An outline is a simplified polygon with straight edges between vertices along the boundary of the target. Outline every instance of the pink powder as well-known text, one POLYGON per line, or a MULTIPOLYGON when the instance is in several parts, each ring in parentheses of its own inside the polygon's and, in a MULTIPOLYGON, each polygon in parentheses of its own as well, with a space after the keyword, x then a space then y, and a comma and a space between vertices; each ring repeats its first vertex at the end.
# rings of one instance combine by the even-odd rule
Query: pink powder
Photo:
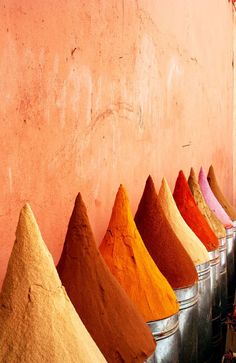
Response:
POLYGON ((229 228, 232 227, 232 222, 228 215, 227 215, 225 211, 216 198, 211 189, 206 176, 202 167, 201 168, 199 174, 199 184, 203 195, 209 207, 214 213, 220 221, 224 224, 225 228, 229 228))

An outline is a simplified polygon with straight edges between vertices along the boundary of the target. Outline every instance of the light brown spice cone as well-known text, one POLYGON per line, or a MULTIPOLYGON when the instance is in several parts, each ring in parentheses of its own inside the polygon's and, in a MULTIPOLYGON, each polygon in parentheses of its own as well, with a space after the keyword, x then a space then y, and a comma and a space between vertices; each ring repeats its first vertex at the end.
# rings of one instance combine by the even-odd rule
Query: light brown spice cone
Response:
POLYGON ((223 238, 226 236, 226 232, 224 226, 221 222, 212 211, 207 204, 202 194, 200 186, 193 168, 191 168, 190 174, 188 179, 188 183, 192 193, 195 201, 198 206, 198 207, 210 226, 218 238, 218 239, 223 238))
POLYGON ((235 221, 236 219, 236 210, 226 198, 221 190, 219 185, 217 181, 213 166, 211 165, 209 169, 207 178, 210 186, 215 196, 221 205, 224 209, 227 214, 228 214, 232 221, 235 221))
POLYGON ((16 240, 10 258, 0 298, 0 363, 40 363, 44 362, 53 363, 92 363, 96 362, 105 363, 106 361, 81 321, 61 284, 51 256, 43 241, 36 221, 29 205, 25 205, 21 211, 16 233, 16 240))

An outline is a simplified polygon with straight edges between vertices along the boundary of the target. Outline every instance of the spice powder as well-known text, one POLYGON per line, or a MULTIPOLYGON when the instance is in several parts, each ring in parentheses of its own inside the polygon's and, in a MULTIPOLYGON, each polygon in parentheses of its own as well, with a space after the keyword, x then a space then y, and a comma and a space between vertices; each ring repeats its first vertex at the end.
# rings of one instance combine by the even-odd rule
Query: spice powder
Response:
POLYGON ((106 363, 105 359, 86 329, 80 319, 62 286, 51 256, 42 238, 36 221, 30 208, 27 204, 21 211, 16 233, 16 240, 10 258, 0 297, 0 361, 6 363, 38 363, 45 362, 56 363, 60 362, 71 363, 106 363))
POLYGON ((135 222, 143 240, 147 248, 155 263, 174 289, 185 288, 194 285, 198 279, 197 271, 190 257, 176 235, 171 226, 164 213, 158 198, 152 178, 149 176, 146 182, 145 188, 135 216, 135 222))
POLYGON ((177 313, 179 308, 174 292, 166 279, 155 264, 148 252, 143 242, 135 224, 130 208, 128 198, 124 188, 120 185, 114 204, 111 217, 108 228, 100 247, 101 252, 112 273, 123 287, 143 316, 144 320, 148 322, 163 319, 171 316, 177 313))
POLYGON ((184 220, 181 215, 176 205, 167 182, 164 177, 162 181, 161 187, 159 193, 159 199, 164 212, 173 229, 184 247, 190 256, 195 266, 201 264, 208 262, 209 258, 208 253, 205 247, 199 239, 189 227, 184 220))
POLYGON ((236 219, 236 211, 235 209, 226 198, 222 192, 218 184, 215 174, 213 166, 210 166, 207 178, 212 191, 219 202, 224 209, 227 214, 231 219, 233 221, 235 221, 236 219))
POLYGON ((192 195, 186 179, 182 170, 179 173, 175 186, 173 194, 176 204, 181 214, 185 221, 205 246, 209 252, 217 249, 219 247, 219 243, 217 237, 212 230, 198 208, 192 195))
POLYGON ((225 211, 218 201, 211 189, 206 176, 202 167, 201 167, 198 180, 202 193, 207 203, 210 208, 215 214, 219 220, 223 223, 225 228, 229 228, 232 227, 232 222, 228 215, 227 215, 225 211))
POLYGON ((58 265, 58 269, 59 275, 73 304, 89 332, 109 362, 128 363, 141 363, 149 357, 155 349, 155 344, 153 340, 151 332, 134 306, 124 291, 108 269, 97 247, 89 222, 85 205, 80 194, 78 194, 69 224, 61 258, 58 265))
POLYGON ((195 201, 199 209, 206 220, 214 232, 218 239, 223 238, 226 236, 226 232, 224 226, 212 211, 207 204, 202 193, 199 185, 197 179, 196 175, 193 168, 191 168, 190 174, 188 180, 188 184, 189 186, 195 201))

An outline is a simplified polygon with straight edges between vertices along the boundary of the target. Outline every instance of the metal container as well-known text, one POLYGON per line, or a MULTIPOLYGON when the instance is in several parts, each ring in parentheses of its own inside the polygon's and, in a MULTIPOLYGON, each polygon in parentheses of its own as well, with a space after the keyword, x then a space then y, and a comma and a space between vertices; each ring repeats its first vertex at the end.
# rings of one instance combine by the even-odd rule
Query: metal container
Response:
POLYGON ((220 277, 220 254, 219 249, 218 249, 208 252, 210 260, 210 268, 211 284, 212 306, 212 345, 213 349, 219 347, 221 344, 222 337, 221 330, 221 293, 220 282, 221 284, 220 277))
POLYGON ((212 348, 211 350, 212 336, 212 306, 211 283, 210 266, 210 262, 206 262, 206 263, 198 265, 196 267, 198 274, 198 290, 199 294, 198 305, 198 362, 203 363, 207 362, 211 358, 212 348))
POLYGON ((227 298, 228 294, 227 281, 227 248, 226 237, 219 239, 219 243, 220 261, 220 278, 221 284, 220 282, 221 292, 221 319, 222 323, 224 323, 226 319, 227 313, 227 298))
POLYGON ((186 288, 178 289, 174 290, 180 307, 179 316, 179 328, 181 340, 180 351, 180 363, 197 363, 197 353, 198 345, 197 347, 198 335, 198 282, 194 285, 186 288))
POLYGON ((234 240, 234 260, 235 274, 236 276, 236 219, 234 222, 233 220, 234 234, 233 232, 234 240))
POLYGON ((147 323, 149 327, 152 332, 153 336, 157 343, 156 349, 154 353, 151 357, 146 360, 147 363, 184 363, 179 360, 180 336, 179 330, 179 326, 178 313, 168 318, 147 323))
POLYGON ((227 251, 227 285, 228 289, 227 310, 231 312, 232 308, 234 299, 235 285, 235 276, 234 255, 234 229, 233 227, 231 228, 226 228, 227 251))

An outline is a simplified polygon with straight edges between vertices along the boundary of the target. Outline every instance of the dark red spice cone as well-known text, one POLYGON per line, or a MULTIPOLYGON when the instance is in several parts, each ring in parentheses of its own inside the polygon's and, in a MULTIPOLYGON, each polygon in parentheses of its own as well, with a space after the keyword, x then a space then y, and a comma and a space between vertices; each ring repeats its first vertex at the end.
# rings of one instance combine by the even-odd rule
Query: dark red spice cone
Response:
POLYGON ((155 348, 155 344, 148 328, 128 297, 110 272, 103 259, 96 245, 87 215, 86 208, 83 202, 80 194, 78 194, 69 224, 65 242, 61 258, 57 267, 60 277, 73 304, 89 332, 108 361, 112 363, 117 362, 123 363, 142 362, 151 355, 155 348))
POLYGON ((209 251, 215 250, 219 247, 219 243, 217 238, 202 214, 199 209, 194 199, 186 179, 182 170, 181 170, 176 181, 175 187, 173 195, 177 206, 182 216, 186 222, 193 231, 209 251))
POLYGON ((169 223, 163 211, 156 192, 152 178, 149 176, 146 182, 145 188, 136 213, 135 218, 136 225, 147 248, 154 261, 162 273, 174 289, 182 288, 191 286, 196 282, 198 278, 196 270, 192 260, 182 245, 169 223))

